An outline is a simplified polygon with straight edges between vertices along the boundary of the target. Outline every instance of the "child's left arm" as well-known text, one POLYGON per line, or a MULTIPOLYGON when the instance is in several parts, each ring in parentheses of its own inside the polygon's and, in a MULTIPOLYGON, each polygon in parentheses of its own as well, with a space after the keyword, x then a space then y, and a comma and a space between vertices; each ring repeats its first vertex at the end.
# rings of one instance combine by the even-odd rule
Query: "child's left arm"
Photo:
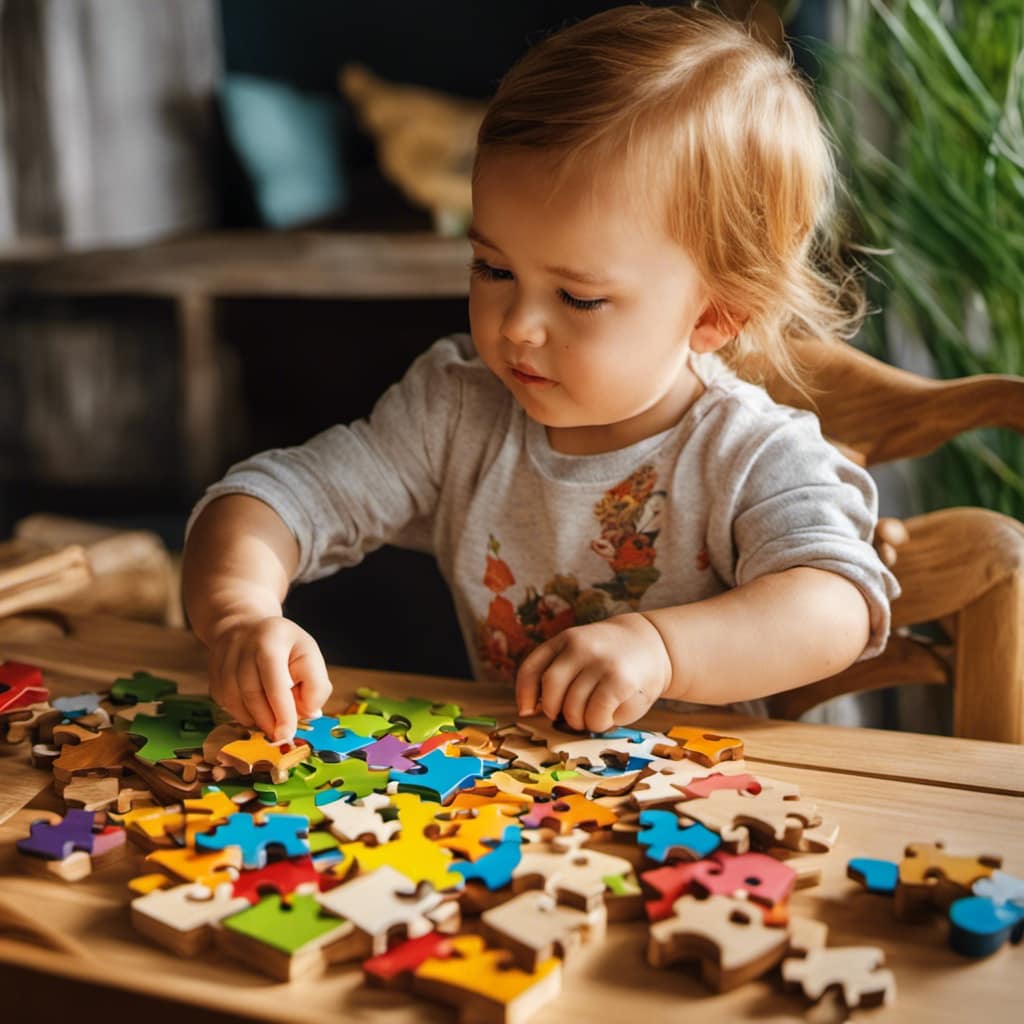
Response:
POLYGON ((570 727, 602 731, 637 720, 660 698, 719 704, 761 697, 830 676, 852 664, 865 648, 869 632, 869 609, 859 589, 842 575, 801 566, 757 579, 704 601, 615 617, 564 631, 533 650, 523 663, 517 677, 517 702, 521 714, 530 714, 537 705, 551 719, 562 713, 570 727))

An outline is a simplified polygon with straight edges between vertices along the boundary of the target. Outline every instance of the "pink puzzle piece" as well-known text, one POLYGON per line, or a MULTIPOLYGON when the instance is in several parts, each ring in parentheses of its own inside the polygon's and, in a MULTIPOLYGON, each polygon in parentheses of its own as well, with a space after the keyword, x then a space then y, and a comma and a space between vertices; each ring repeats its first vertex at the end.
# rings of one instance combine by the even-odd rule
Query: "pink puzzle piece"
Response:
POLYGON ((729 789, 736 790, 754 795, 760 793, 762 788, 761 784, 756 778, 749 774, 726 775, 721 773, 714 773, 702 779, 696 780, 682 787, 682 791, 688 799, 694 799, 706 797, 713 791, 719 789, 729 789))
POLYGON ((742 891, 752 900, 767 906, 775 906, 786 901, 795 884, 796 874, 794 870, 772 857, 762 853, 752 852, 739 855, 718 851, 709 859, 696 863, 692 880, 711 895, 732 896, 742 891))
POLYGON ((698 877, 698 869, 711 862, 702 860, 694 862, 678 862, 640 873, 640 880, 648 895, 657 893, 656 898, 648 898, 644 903, 649 922, 659 921, 673 916, 675 902, 684 895, 692 892, 693 881, 698 877))

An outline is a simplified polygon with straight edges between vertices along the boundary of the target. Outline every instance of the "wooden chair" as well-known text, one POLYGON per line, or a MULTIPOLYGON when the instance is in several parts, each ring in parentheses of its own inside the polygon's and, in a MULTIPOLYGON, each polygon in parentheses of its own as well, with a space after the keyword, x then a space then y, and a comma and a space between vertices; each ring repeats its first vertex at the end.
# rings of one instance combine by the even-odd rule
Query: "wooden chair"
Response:
MULTIPOLYGON (((898 546, 894 569, 903 593, 892 605, 892 636, 886 650, 877 658, 855 664, 840 674, 773 697, 772 714, 792 718, 837 695, 909 683, 952 684, 955 736, 1024 743, 1024 523, 982 508, 949 508, 905 520, 908 538, 898 546), (949 642, 932 642, 912 634, 909 626, 938 621, 949 642)), ((809 370, 814 402, 825 435, 863 466, 922 456, 963 431, 988 425, 1024 432, 1024 378, 991 374, 945 381, 927 379, 887 365, 846 344, 804 346, 798 354, 809 370)), ((808 399, 779 381, 768 381, 768 389, 779 402, 810 409, 808 399)))

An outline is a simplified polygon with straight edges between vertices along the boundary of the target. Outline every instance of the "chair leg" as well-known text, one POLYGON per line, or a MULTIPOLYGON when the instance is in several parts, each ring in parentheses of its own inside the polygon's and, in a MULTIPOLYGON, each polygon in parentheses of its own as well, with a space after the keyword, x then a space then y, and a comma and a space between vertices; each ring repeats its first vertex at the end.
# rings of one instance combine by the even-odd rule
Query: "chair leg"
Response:
POLYGON ((954 734, 960 737, 1018 743, 1024 742, 1024 570, 1013 571, 959 612, 956 643, 957 657, 954 697, 954 734))

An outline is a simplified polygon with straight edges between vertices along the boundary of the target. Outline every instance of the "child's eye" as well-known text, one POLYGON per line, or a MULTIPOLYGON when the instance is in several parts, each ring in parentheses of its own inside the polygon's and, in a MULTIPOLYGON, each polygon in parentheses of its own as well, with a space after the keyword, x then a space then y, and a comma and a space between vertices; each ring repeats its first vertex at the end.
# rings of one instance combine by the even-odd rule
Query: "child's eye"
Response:
POLYGON ((559 291, 561 300, 572 308, 583 311, 595 311, 603 306, 608 301, 603 298, 594 299, 590 300, 582 299, 572 295, 563 289, 559 291))
POLYGON ((511 280, 513 276, 510 271, 496 268, 488 264, 483 260, 475 257, 471 262, 469 267, 471 275, 485 280, 504 281, 511 280))

